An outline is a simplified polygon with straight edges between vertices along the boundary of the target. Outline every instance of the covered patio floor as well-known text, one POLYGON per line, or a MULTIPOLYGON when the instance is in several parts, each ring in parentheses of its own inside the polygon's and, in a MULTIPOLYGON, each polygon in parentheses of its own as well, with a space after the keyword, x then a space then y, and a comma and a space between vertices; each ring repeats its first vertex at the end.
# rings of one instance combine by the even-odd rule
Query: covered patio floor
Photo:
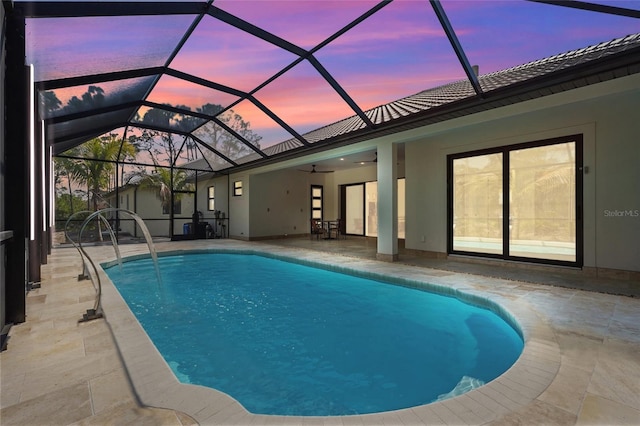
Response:
MULTIPOLYGON (((490 277, 589 291, 640 298, 640 273, 635 276, 624 275, 617 277, 605 277, 586 274, 578 269, 563 267, 547 266, 525 263, 493 261, 467 257, 454 256, 444 259, 426 256, 403 248, 400 242, 398 263, 459 273, 480 275, 490 277)), ((373 238, 348 236, 344 239, 329 240, 302 238, 274 239, 265 242, 286 247, 314 250, 376 260, 377 240, 373 238)))
MULTIPOLYGON (((486 424, 497 425, 526 424, 565 424, 634 425, 640 422, 640 298, 618 294, 637 294, 638 282, 585 277, 578 272, 556 268, 535 268, 494 266, 463 261, 430 259, 401 251, 398 263, 375 261, 375 240, 349 237, 345 240, 318 241, 303 238, 248 242, 229 240, 206 240, 157 243, 157 250, 221 249, 262 250, 280 255, 319 261, 326 264, 387 273, 400 277, 417 277, 439 285, 483 295, 504 305, 525 323, 529 338, 527 353, 497 385, 511 384, 527 390, 524 394, 488 385, 448 401, 388 413, 360 416, 296 418, 250 414, 236 404, 208 403, 196 409, 203 402, 179 391, 168 391, 165 386, 180 386, 174 378, 162 377, 159 383, 151 380, 154 360, 160 356, 148 348, 136 354, 146 343, 131 330, 137 322, 116 302, 114 289, 105 292, 105 318, 85 323, 77 323, 82 314, 93 305, 95 291, 90 281, 77 281, 82 264, 74 248, 55 248, 43 270, 42 288, 29 291, 27 298, 28 321, 11 328, 8 349, 0 354, 2 380, 0 422, 4 425, 69 425, 128 424, 170 425, 212 424, 263 425, 271 424, 340 425, 486 424)), ((104 246, 90 248, 91 257, 100 262, 114 258, 113 248, 104 246)), ((148 252, 145 244, 121 245, 123 256, 148 252)))

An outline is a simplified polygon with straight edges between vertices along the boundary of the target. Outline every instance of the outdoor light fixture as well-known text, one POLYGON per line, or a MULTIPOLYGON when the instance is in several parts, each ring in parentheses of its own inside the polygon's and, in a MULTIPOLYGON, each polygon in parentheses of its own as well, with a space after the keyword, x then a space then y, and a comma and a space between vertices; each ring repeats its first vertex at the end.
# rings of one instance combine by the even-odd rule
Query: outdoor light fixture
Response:
POLYGON ((45 191, 46 185, 46 163, 47 159, 45 155, 46 150, 44 134, 45 134, 44 120, 40 120, 41 146, 41 186, 42 218, 42 231, 46 233, 47 227, 47 206, 46 199, 47 191, 45 191))
POLYGON ((28 124, 29 128, 29 186, 30 190, 29 199, 30 204, 29 208, 30 212, 30 230, 29 237, 31 241, 35 240, 36 219, 35 194, 35 172, 36 168, 35 161, 35 119, 34 115, 35 107, 34 84, 34 67, 31 63, 29 66, 29 88, 28 92, 29 100, 28 124))
MULTIPOLYGON (((49 226, 53 229, 55 225, 55 180, 54 175, 55 171, 52 163, 50 166, 49 186, 50 190, 49 219, 49 226)), ((53 161, 53 147, 51 144, 49 147, 49 155, 47 161, 53 161)), ((44 120, 43 122, 43 138, 44 136, 44 120)))

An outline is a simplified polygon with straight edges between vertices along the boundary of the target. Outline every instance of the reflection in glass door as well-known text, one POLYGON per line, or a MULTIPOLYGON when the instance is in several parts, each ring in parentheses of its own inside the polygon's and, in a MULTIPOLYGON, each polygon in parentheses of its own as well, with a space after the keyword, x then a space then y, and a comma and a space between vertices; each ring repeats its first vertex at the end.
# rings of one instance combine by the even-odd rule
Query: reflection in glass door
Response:
POLYGON ((349 185, 345 187, 346 197, 345 201, 346 209, 345 225, 347 234, 358 235, 364 235, 364 184, 357 184, 355 185, 349 185))
MULTIPOLYGON (((378 185, 377 181, 373 181, 360 184, 349 185, 341 189, 343 195, 342 202, 347 207, 342 211, 346 211, 347 225, 345 233, 355 235, 364 235, 368 237, 378 237, 378 185)), ((398 180, 397 206, 398 210, 398 238, 405 239, 405 179, 402 178, 398 180)))
POLYGON ((509 216, 509 255, 514 256, 576 262, 576 212, 575 191, 576 187, 575 142, 538 147, 510 151, 509 172, 510 193, 509 216))
POLYGON ((377 209, 378 193, 378 188, 377 181, 365 182, 365 191, 366 197, 365 201, 366 209, 365 236, 378 237, 378 213, 377 209))
POLYGON ((453 250, 458 251, 493 254, 502 254, 503 245, 502 240, 503 191, 502 186, 502 153, 479 155, 453 160, 453 250))
POLYGON ((448 251, 452 253, 477 254, 516 260, 542 261, 550 263, 582 266, 583 256, 582 245, 583 241, 581 216, 582 206, 582 135, 574 135, 566 137, 453 155, 449 156, 448 170, 449 190, 449 222, 448 251))

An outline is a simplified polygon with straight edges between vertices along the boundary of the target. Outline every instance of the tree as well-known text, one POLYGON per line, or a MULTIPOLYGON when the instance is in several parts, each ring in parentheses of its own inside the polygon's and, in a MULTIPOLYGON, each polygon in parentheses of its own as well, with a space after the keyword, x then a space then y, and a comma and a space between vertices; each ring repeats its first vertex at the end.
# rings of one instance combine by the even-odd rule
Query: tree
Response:
MULTIPOLYGON (((72 159, 60 157, 54 158, 54 169, 56 189, 60 183, 61 185, 63 180, 60 178, 65 178, 68 190, 68 197, 69 199, 68 204, 70 208, 69 216, 74 213, 74 203, 70 200, 73 196, 72 185, 72 181, 74 172, 76 165, 72 159)), ((76 156, 73 149, 66 152, 71 156, 76 156)), ((56 202, 56 208, 59 206, 56 202)))
MULTIPOLYGON (((156 193, 157 198, 161 201, 161 205, 164 211, 170 211, 172 200, 172 192, 181 191, 190 191, 194 190, 193 184, 187 182, 187 173, 183 170, 174 170, 162 167, 156 167, 152 174, 144 176, 140 183, 141 188, 152 188, 156 193), (173 172, 173 182, 172 181, 172 170, 173 172), (173 191, 172 190, 172 183, 173 185, 173 191)), ((173 201, 179 201, 182 197, 183 193, 173 194, 173 201)), ((169 226, 169 235, 171 235, 171 220, 169 226)))
POLYGON ((56 231, 64 231, 64 225, 68 218, 72 216, 75 212, 82 211, 85 206, 85 202, 81 196, 77 194, 66 194, 56 193, 55 210, 56 231))
MULTIPOLYGON (((253 152, 247 145, 217 123, 210 121, 204 123, 203 119, 186 114, 182 115, 163 109, 152 108, 146 111, 145 115, 137 119, 143 123, 155 127, 180 130, 188 132, 199 127, 198 132, 198 137, 209 146, 228 158, 235 159, 249 154, 253 152)), ((155 165, 169 165, 177 163, 180 159, 186 162, 193 161, 199 157, 195 141, 187 137, 184 149, 180 150, 185 139, 181 136, 179 144, 174 143, 174 137, 170 131, 163 132, 145 129, 140 136, 131 138, 131 143, 137 146, 139 150, 148 152, 152 158, 155 165)), ((250 123, 231 110, 219 115, 223 110, 222 105, 206 104, 196 109, 199 113, 215 116, 223 123, 251 144, 259 148, 261 137, 251 130, 250 123)), ((229 165, 206 148, 202 148, 205 157, 213 165, 224 167, 229 165)), ((177 106, 186 111, 191 111, 188 106, 177 106)))
POLYGON ((135 156, 135 147, 125 141, 118 140, 116 134, 111 134, 93 139, 76 148, 75 152, 78 157, 85 159, 78 161, 72 171, 72 179, 80 184, 86 185, 88 193, 88 197, 93 201, 93 211, 97 210, 98 206, 98 199, 101 195, 102 188, 109 188, 110 176, 115 167, 115 162, 128 156, 135 156))
MULTIPOLYGON (((253 150, 217 123, 210 121, 199 129, 201 137, 208 145, 228 158, 233 159, 239 158, 253 153, 253 150)), ((231 109, 227 111, 223 114, 219 115, 223 109, 221 105, 211 104, 206 104, 196 110, 207 115, 216 116, 223 123, 239 135, 250 144, 259 149, 262 137, 257 134, 251 129, 250 122, 244 120, 243 117, 236 113, 231 109)), ((203 151, 206 158, 214 163, 221 163, 214 155, 205 149, 203 151)))
MULTIPOLYGON (((183 159, 185 152, 179 152, 184 136, 179 143, 174 142, 174 134, 169 131, 164 131, 148 129, 143 129, 141 136, 130 136, 129 140, 139 151, 148 153, 154 166, 170 166, 178 161, 178 153, 183 159)), ((143 117, 137 117, 137 119, 145 124, 155 127, 168 129, 173 128, 181 130, 181 121, 177 114, 163 109, 153 108, 146 111, 143 117)))
POLYGON ((51 91, 47 91, 41 94, 41 100, 40 104, 43 108, 42 112, 44 117, 48 117, 54 114, 52 113, 58 110, 62 107, 62 102, 56 96, 55 92, 51 91))
MULTIPOLYGON (((102 191, 109 188, 110 179, 115 169, 115 161, 135 156, 136 151, 134 146, 125 141, 121 141, 114 133, 90 140, 68 152, 75 157, 84 158, 80 160, 74 160, 66 158, 57 158, 56 163, 61 166, 60 175, 66 176, 69 189, 69 206, 72 214, 75 204, 72 199, 72 182, 78 185, 84 185, 87 189, 87 209, 97 211, 99 207, 99 201, 102 197, 102 191)), ((101 241, 102 239, 101 232, 97 233, 101 241)), ((98 219, 97 226, 100 231, 100 223, 98 219)))

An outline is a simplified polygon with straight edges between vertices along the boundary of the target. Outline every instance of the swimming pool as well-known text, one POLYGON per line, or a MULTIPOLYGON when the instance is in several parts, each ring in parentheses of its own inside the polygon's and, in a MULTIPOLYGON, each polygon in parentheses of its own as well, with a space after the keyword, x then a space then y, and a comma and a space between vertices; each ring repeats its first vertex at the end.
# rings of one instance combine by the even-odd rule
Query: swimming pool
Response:
POLYGON ((463 303, 453 298, 308 267, 260 256, 215 253, 164 257, 159 260, 164 283, 158 285, 150 259, 125 263, 123 273, 117 267, 107 269, 109 275, 167 362, 181 381, 213 387, 229 394, 254 413, 301 415, 331 415, 379 412, 424 404, 460 391, 463 386, 475 386, 499 376, 516 360, 522 349, 522 339, 514 329, 493 312, 463 303))

